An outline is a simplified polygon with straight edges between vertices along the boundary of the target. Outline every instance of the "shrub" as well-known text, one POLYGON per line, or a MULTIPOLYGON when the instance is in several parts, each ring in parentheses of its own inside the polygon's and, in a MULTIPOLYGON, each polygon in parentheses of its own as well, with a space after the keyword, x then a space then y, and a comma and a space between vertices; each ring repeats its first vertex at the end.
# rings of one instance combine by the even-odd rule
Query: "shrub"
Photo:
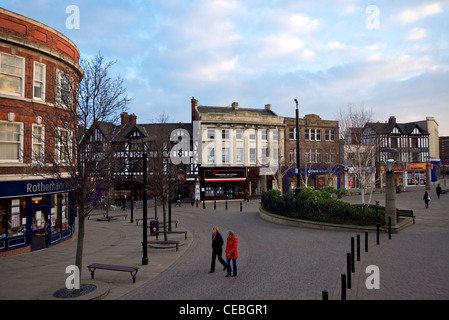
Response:
POLYGON ((296 196, 292 193, 282 195, 279 190, 269 190, 261 197, 261 202, 264 209, 274 214, 308 220, 333 223, 364 225, 374 225, 379 218, 380 223, 385 223, 385 208, 378 206, 376 215, 376 206, 372 205, 363 207, 360 205, 354 205, 341 201, 342 196, 346 194, 346 190, 340 190, 330 187, 326 187, 316 190, 310 187, 306 187, 296 196))

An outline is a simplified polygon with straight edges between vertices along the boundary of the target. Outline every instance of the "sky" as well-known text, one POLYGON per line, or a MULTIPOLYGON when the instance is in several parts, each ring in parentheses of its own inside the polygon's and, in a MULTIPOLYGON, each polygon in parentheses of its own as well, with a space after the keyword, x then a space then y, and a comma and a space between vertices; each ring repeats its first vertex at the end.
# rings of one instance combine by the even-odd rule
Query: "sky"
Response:
POLYGON ((137 114, 137 123, 152 123, 163 113, 169 115, 169 122, 191 122, 190 99, 194 96, 202 106, 230 106, 237 101, 242 108, 262 108, 271 103, 273 111, 280 116, 295 117, 296 104, 293 99, 298 99, 300 117, 309 114, 317 114, 324 120, 338 120, 340 112, 346 112, 349 105, 372 111, 374 121, 386 122, 391 115, 400 123, 424 120, 433 116, 439 124, 439 136, 449 136, 449 1, 429 1, 401 0, 397 1, 321 0, 309 1, 263 0, 120 0, 0 0, 0 7, 36 20, 64 34, 76 44, 82 58, 88 60, 100 53, 109 61, 117 61, 110 73, 123 78, 128 97, 132 99, 127 112, 137 114))

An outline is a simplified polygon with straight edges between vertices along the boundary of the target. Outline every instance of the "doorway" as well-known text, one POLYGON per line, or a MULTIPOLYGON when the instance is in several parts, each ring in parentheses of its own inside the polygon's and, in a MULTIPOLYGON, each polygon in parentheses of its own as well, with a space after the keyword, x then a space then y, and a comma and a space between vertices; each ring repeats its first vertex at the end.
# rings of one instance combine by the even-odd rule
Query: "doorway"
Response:
POLYGON ((47 240, 48 236, 48 231, 47 210, 47 206, 43 207, 32 207, 31 243, 31 250, 37 250, 45 248, 49 245, 47 240))

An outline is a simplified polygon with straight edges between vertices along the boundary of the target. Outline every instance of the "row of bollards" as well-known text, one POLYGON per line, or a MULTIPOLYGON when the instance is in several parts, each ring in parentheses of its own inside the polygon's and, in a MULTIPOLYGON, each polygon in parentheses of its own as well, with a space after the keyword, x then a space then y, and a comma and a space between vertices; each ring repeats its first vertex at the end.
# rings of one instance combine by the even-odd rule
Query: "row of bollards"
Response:
MULTIPOLYGON (((243 210, 243 201, 241 201, 240 204, 240 212, 244 211, 243 210)), ((202 205, 203 209, 206 209, 205 202, 205 200, 202 200, 202 205)), ((228 208, 228 202, 226 199, 225 204, 225 209, 227 212, 228 208)), ((216 200, 214 200, 214 209, 215 211, 217 207, 216 203, 216 200)), ((197 198, 195 202, 196 204, 197 209, 198 207, 199 201, 197 198)), ((194 204, 193 199, 192 201, 192 207, 194 204)))
MULTIPOLYGON (((341 273, 341 300, 346 300, 347 289, 351 289, 352 285, 352 275, 355 271, 355 259, 360 262, 361 240, 360 234, 356 234, 356 238, 352 237, 351 238, 350 252, 346 253, 346 273, 341 273)), ((380 223, 376 223, 376 244, 379 245, 380 243, 380 223)), ((365 252, 368 252, 368 232, 365 232, 365 237, 364 246, 365 252)), ((388 238, 391 239, 391 219, 389 216, 388 221, 388 238)), ((328 291, 324 290, 322 293, 322 300, 328 300, 328 291)))

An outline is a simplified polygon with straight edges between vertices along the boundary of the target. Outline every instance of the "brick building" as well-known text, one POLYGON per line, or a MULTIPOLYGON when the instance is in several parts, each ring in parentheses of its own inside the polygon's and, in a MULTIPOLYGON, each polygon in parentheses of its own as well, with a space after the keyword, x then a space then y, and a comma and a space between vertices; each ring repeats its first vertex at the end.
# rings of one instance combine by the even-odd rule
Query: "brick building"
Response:
POLYGON ((77 85, 82 80, 83 72, 79 64, 79 51, 73 42, 60 33, 41 23, 4 9, 0 8, 0 256, 40 249, 60 243, 72 237, 73 231, 74 214, 69 191, 61 180, 54 179, 50 174, 34 175, 36 167, 49 167, 54 160, 61 162, 68 161, 68 154, 62 151, 62 144, 70 143, 73 132, 65 120, 68 116, 68 110, 77 85))

